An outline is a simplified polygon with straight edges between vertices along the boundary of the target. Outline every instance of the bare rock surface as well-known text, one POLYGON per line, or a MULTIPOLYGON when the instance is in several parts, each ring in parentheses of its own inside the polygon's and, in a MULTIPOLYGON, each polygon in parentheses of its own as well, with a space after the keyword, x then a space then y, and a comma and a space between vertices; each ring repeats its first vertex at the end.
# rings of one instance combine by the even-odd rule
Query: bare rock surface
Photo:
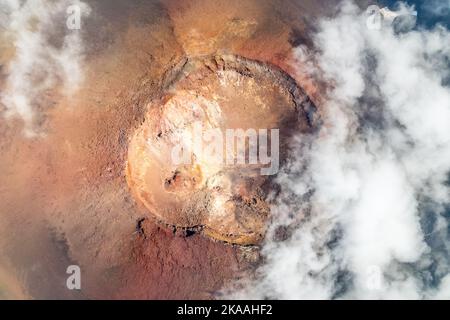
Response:
MULTIPOLYGON (((166 204, 142 200, 144 195, 136 197, 138 190, 156 191, 139 182, 139 171, 130 179, 127 163, 143 161, 133 150, 143 136, 154 137, 148 117, 152 112, 161 117, 162 107, 188 99, 199 103, 202 96, 209 104, 215 101, 214 91, 219 97, 240 100, 219 105, 227 116, 227 125, 255 127, 274 127, 296 113, 292 93, 301 86, 311 98, 319 91, 295 66, 292 47, 308 41, 307 32, 313 18, 322 8, 331 6, 330 1, 218 0, 186 0, 148 1, 90 0, 92 13, 83 23, 82 35, 86 50, 83 72, 85 80, 77 92, 70 97, 59 94, 57 88, 45 92, 36 105, 36 127, 43 134, 31 139, 23 135, 23 123, 20 119, 0 117, 0 167, 2 174, 0 189, 0 292, 2 297, 70 299, 160 298, 214 298, 223 286, 252 273, 259 261, 257 247, 244 247, 222 242, 258 243, 261 239, 267 216, 264 182, 250 176, 238 177, 236 186, 243 186, 230 209, 231 222, 212 221, 207 211, 197 210, 189 195, 196 185, 175 202, 175 206, 187 199, 191 206, 180 207, 173 217, 161 210, 166 204), (82 290, 73 292, 66 288, 66 267, 79 264, 82 274, 82 290), (244 57, 248 63, 223 62, 219 59, 209 64, 195 58, 216 56, 244 57), (172 81, 180 71, 179 62, 190 58, 191 73, 185 69, 187 76, 172 81), (210 226, 209 233, 192 230, 195 225, 210 226), (239 218, 239 207, 251 218, 249 222, 239 218), (250 113, 232 109, 239 105, 252 109, 250 113), (220 72, 230 84, 220 87, 220 72), (241 78, 246 89, 240 91, 236 83, 241 78), (286 84, 277 74, 292 77, 286 84), (170 226, 162 224, 152 217, 157 215, 170 226), (184 209, 196 214, 182 215, 184 209), (245 75, 248 67, 251 76, 245 75)), ((0 59, 0 91, 7 76, 5 67, 15 52, 10 43, 2 41, 0 59)), ((180 193, 179 176, 175 175, 172 193, 180 193)), ((171 177, 169 168, 159 182, 171 177)), ((228 190, 224 195, 227 199, 237 194, 228 190)), ((167 192, 163 184, 159 184, 160 192, 167 192)), ((202 177, 209 170, 202 168, 202 177)))

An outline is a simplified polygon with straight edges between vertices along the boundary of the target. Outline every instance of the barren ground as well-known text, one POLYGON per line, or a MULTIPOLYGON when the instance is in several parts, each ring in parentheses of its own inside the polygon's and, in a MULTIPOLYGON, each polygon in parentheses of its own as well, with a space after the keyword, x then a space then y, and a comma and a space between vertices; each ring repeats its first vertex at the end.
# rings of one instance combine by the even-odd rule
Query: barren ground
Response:
MULTIPOLYGON (((84 67, 86 78, 81 89, 73 97, 64 97, 48 91, 37 104, 39 118, 37 124, 44 136, 34 138, 23 137, 21 120, 0 118, 0 168, 2 175, 0 190, 0 297, 13 298, 133 298, 141 299, 210 298, 225 284, 250 272, 258 262, 257 248, 238 247, 212 240, 199 234, 186 236, 157 224, 148 216, 147 209, 135 201, 126 182, 125 173, 128 144, 133 133, 143 121, 148 103, 159 94, 168 72, 185 55, 193 56, 225 52, 273 64, 287 72, 296 79, 312 98, 317 97, 317 88, 293 68, 292 47, 303 43, 308 45, 307 31, 310 26, 306 16, 312 17, 318 13, 323 2, 331 7, 333 1, 211 0, 165 1, 90 1, 92 12, 83 31, 88 50, 84 67), (77 263, 82 269, 82 291, 66 290, 66 266, 77 263)), ((12 49, 3 44, 0 63, 7 63, 12 49)))

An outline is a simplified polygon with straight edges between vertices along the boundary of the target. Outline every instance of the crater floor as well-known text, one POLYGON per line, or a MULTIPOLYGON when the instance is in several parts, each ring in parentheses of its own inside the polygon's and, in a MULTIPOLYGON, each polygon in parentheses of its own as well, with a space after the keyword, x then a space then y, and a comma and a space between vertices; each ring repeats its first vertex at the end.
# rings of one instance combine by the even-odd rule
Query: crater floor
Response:
MULTIPOLYGON (((267 162, 249 162, 251 140, 248 135, 240 146, 237 138, 227 146, 226 131, 231 129, 245 132, 249 129, 254 131, 267 130, 266 148, 262 154, 270 156, 272 163, 268 165, 279 168, 279 160, 283 161, 290 135, 305 121, 302 104, 307 98, 291 77, 277 68, 264 63, 232 55, 215 55, 182 60, 173 72, 163 96, 150 102, 144 123, 136 130, 129 147, 127 173, 127 180, 134 194, 157 220, 165 224, 194 232, 199 231, 212 238, 230 243, 247 245, 259 243, 263 237, 270 209, 266 199, 272 175, 261 175, 261 168, 268 167, 267 162), (279 147, 271 150, 270 131, 279 130, 279 147), (211 128, 224 134, 220 139, 205 138, 211 128), (210 149, 218 145, 219 152, 204 152, 211 141, 210 149), (245 153, 245 161, 237 162, 239 155, 245 153), (174 155, 179 157, 186 161, 174 161, 174 155), (228 157, 234 160, 228 163, 228 157)), ((263 146, 260 139, 255 151, 262 151, 263 146)))

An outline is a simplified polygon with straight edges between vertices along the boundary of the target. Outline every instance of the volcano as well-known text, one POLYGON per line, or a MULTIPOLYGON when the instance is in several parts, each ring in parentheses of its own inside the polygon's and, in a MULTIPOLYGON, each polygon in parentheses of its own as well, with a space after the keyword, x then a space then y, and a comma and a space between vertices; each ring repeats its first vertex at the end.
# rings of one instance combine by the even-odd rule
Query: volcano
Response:
MULTIPOLYGON (((227 156, 232 158, 231 165, 211 158, 215 155, 206 155, 199 150, 188 155, 188 164, 174 164, 171 158, 174 148, 180 141, 192 139, 192 133, 196 124, 204 128, 220 128, 224 130, 272 129, 281 130, 279 138, 282 142, 280 147, 277 139, 277 150, 271 150, 272 156, 277 152, 276 166, 278 170, 278 152, 285 156, 290 134, 307 125, 303 104, 308 98, 291 77, 277 68, 255 61, 231 55, 218 55, 209 57, 183 59, 179 68, 172 71, 164 96, 150 103, 144 123, 140 126, 131 141, 128 156, 127 181, 136 196, 161 223, 182 229, 200 231, 214 239, 236 244, 258 244, 263 237, 270 207, 266 201, 267 193, 270 188, 270 178, 259 173, 262 164, 236 163, 237 149, 233 149, 227 156)), ((221 142, 220 149, 225 147, 221 142)))
MULTIPOLYGON (((298 70, 293 47, 309 44, 308 35, 312 19, 334 5, 332 1, 277 1, 269 0, 235 1, 178 0, 156 1, 118 1, 86 0, 81 8, 81 30, 66 30, 65 10, 32 15, 30 25, 35 25, 34 19, 54 18, 48 28, 14 29, 7 33, 0 22, 0 67, 0 90, 7 95, 12 80, 26 78, 13 84, 27 84, 30 114, 25 118, 0 102, 0 110, 8 110, 11 116, 0 118, 0 163, 6 183, 0 190, 1 219, 0 228, 0 285, 6 297, 49 299, 108 299, 125 298, 148 299, 212 299, 227 284, 252 274, 260 262, 260 246, 264 241, 271 218, 270 205, 277 192, 275 181, 278 171, 289 157, 289 144, 294 134, 312 131, 315 103, 320 90, 298 70), (188 162, 175 163, 172 156, 177 146, 189 144, 195 127, 201 127, 204 134, 213 129, 223 133, 223 161, 214 161, 208 153, 190 150, 188 162), (27 72, 11 75, 25 53, 37 51, 43 56, 27 72), (68 290, 66 269, 72 265, 80 266, 82 278, 81 290, 68 290), (16 42, 29 36, 42 46, 22 52, 16 42), (236 137, 233 149, 227 149, 226 130, 245 133, 242 140, 236 137), (251 162, 250 132, 259 133, 256 147, 257 163, 251 162), (67 94, 64 84, 68 77, 82 79, 75 91, 67 94), (75 51, 68 51, 65 42, 76 36, 75 51), (25 130, 33 131, 34 135, 24 135, 25 130), (260 137, 260 132, 266 133, 267 140, 260 137)), ((23 17, 25 21, 32 10, 42 13, 39 5, 48 1, 41 0, 10 17, 23 17)))

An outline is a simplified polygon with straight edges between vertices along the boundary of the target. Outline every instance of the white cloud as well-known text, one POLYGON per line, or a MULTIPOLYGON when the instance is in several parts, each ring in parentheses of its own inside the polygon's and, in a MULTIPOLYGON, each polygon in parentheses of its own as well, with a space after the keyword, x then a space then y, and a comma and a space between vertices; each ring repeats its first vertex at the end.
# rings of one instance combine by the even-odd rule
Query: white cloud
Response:
POLYGON ((7 66, 7 78, 4 90, 1 94, 1 101, 6 107, 6 116, 18 116, 23 119, 25 126, 25 132, 33 136, 36 132, 33 121, 36 115, 36 100, 47 90, 62 83, 62 88, 65 94, 74 92, 82 80, 81 64, 83 59, 83 48, 79 30, 68 30, 66 26, 66 8, 76 3, 84 14, 89 14, 89 8, 84 2, 65 0, 60 1, 34 0, 21 1, 17 0, 0 0, 0 4, 2 19, 0 31, 9 39, 11 39, 15 52, 14 56, 7 66), (50 38, 61 32, 63 33, 63 42, 61 47, 52 45, 50 38))
POLYGON ((449 177, 450 169, 450 87, 443 85, 448 73, 450 54, 450 33, 441 27, 431 31, 423 30, 397 34, 388 26, 378 30, 368 30, 363 13, 351 1, 345 1, 337 17, 322 20, 314 40, 317 52, 304 47, 295 49, 300 64, 306 64, 312 78, 319 76, 330 85, 323 105, 318 107, 322 123, 318 134, 298 137, 295 143, 296 151, 278 179, 282 190, 273 207, 273 221, 262 251, 266 261, 258 270, 257 280, 246 282, 244 288, 228 294, 235 298, 328 299, 332 298, 389 299, 450 298, 449 281, 450 269, 448 223, 445 209, 450 203, 449 177), (292 235, 287 241, 274 241, 272 236, 279 226, 291 225, 292 235))

